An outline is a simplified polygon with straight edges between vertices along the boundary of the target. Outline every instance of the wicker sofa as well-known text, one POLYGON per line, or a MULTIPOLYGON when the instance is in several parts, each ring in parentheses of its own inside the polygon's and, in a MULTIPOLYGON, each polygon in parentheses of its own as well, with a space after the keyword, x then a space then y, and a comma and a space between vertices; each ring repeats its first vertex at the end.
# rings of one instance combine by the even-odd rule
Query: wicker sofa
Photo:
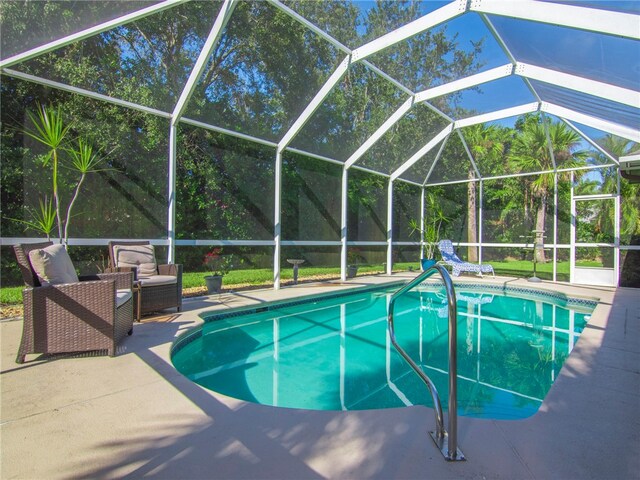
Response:
POLYGON ((131 292, 133 277, 131 273, 121 273, 101 274, 79 277, 79 282, 43 285, 32 265, 29 254, 33 250, 44 249, 54 244, 50 242, 40 243, 15 245, 14 250, 26 287, 23 291, 24 314, 23 333, 16 360, 17 363, 23 363, 27 354, 37 353, 46 354, 101 350, 107 350, 110 356, 115 356, 117 345, 121 339, 132 333, 133 319, 133 297, 131 292))
POLYGON ((134 308, 138 321, 142 314, 155 312, 170 308, 176 308, 179 313, 182 309, 182 264, 157 264, 153 247, 148 241, 135 241, 131 242, 115 241, 109 243, 109 272, 132 272, 134 276, 134 308))

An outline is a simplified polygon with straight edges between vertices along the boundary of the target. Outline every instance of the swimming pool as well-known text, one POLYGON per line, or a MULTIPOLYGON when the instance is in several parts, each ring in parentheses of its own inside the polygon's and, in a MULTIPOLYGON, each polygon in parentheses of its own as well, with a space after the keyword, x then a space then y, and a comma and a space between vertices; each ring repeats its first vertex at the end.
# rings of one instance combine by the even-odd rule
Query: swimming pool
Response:
MULTIPOLYGON (((327 410, 354 410, 401 407, 416 404, 432 406, 430 395, 425 386, 391 345, 387 331, 386 313, 390 296, 400 287, 396 285, 276 305, 267 305, 228 313, 207 315, 204 324, 178 338, 172 349, 172 360, 176 369, 201 386, 234 398, 273 406, 327 410)), ((590 300, 568 299, 559 294, 539 293, 529 289, 460 285, 456 287, 458 314, 458 415, 500 419, 526 418, 536 412, 597 303, 590 300)), ((397 341, 435 382, 445 409, 447 404, 447 309, 444 291, 438 285, 422 285, 396 301, 395 318, 397 341)))

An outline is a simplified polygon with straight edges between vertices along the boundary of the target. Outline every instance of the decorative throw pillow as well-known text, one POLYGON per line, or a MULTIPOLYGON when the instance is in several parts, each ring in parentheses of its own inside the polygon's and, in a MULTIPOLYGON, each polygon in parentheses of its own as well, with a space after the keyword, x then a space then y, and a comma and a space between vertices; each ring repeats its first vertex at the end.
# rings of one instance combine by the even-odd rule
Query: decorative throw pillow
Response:
POLYGON ((41 249, 36 249, 29 252, 29 259, 32 266, 37 275, 40 282, 43 286, 51 284, 54 285, 68 283, 74 283, 79 281, 78 277, 72 262, 64 246, 60 244, 55 244, 41 249))
POLYGON ((157 275, 157 266, 155 258, 154 245, 115 245, 113 248, 117 267, 123 267, 136 268, 138 277, 157 275))

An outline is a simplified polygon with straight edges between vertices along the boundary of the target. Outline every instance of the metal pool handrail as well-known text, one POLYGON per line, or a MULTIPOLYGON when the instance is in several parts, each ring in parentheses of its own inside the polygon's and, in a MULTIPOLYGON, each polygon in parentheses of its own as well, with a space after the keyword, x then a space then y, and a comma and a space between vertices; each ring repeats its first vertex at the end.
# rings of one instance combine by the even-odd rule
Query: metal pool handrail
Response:
POLYGON ((446 459, 450 461, 456 461, 465 460, 464 456, 457 446, 457 312, 455 290, 450 275, 442 265, 435 264, 427 269, 413 280, 393 294, 390 300, 388 308, 388 325, 391 342, 397 350, 426 385, 431 393, 434 405, 436 425, 436 432, 430 432, 434 441, 446 459), (442 406, 436 387, 431 380, 396 341, 394 326, 394 304, 398 298, 437 272, 441 274, 448 299, 449 333, 449 399, 448 410, 449 430, 448 434, 444 427, 442 406))

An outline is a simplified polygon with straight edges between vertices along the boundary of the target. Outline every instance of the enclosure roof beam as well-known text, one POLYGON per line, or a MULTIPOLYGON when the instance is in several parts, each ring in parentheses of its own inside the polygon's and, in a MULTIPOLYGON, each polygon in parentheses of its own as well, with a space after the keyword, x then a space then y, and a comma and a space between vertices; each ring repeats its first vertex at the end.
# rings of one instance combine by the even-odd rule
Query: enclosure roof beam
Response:
POLYGON ((457 129, 457 133, 459 137, 468 156, 472 166, 475 172, 477 177, 481 179, 482 177, 473 156, 463 135, 461 129, 457 129))
MULTIPOLYGON (((278 0, 267 0, 273 5, 330 43, 339 50, 348 55, 352 54, 352 50, 320 28, 312 23, 289 7, 283 4, 278 0)), ((412 91, 400 82, 366 60, 363 60, 362 63, 381 76, 409 95, 414 95, 414 92, 412 91)))
POLYGON ((195 64, 176 104, 173 111, 172 117, 172 124, 175 124, 181 115, 199 80, 211 54, 215 46, 218 42, 227 23, 237 3, 236 0, 225 0, 219 12, 195 64))
POLYGON ((473 0, 470 6, 471 11, 510 17, 590 31, 634 39, 640 39, 640 32, 637 15, 613 11, 549 2, 544 2, 529 0, 508 1, 500 0, 473 0))
POLYGON ((564 168, 559 168, 556 170, 546 170, 527 172, 512 173, 503 175, 491 176, 485 177, 481 179, 471 179, 457 180, 429 183, 425 183, 424 187, 440 186, 458 184, 481 181, 486 182, 488 181, 504 179, 520 177, 535 176, 546 174, 560 173, 565 172, 594 170, 615 167, 615 164, 607 164, 603 165, 593 165, 580 167, 564 168))
POLYGON ((556 116, 562 119, 569 119, 590 127, 617 135, 618 136, 640 143, 640 131, 635 129, 588 115, 563 107, 547 102, 543 102, 541 106, 541 110, 548 113, 556 116))
MULTIPOLYGON (((348 69, 351 63, 362 61, 367 57, 383 49, 400 42, 459 15, 465 12, 467 7, 467 0, 457 0, 438 9, 408 24, 378 38, 352 51, 336 69, 280 141, 278 148, 280 152, 285 149, 341 79, 348 69)), ((394 81, 387 74, 382 75, 389 81, 394 81)))
POLYGON ((510 117, 531 113, 538 111, 540 104, 536 102, 531 103, 509 108, 487 113, 458 120, 454 123, 454 128, 457 129, 477 124, 479 124, 510 117))
POLYGON ((449 140, 450 136, 448 135, 444 140, 441 145, 439 150, 434 160, 434 161, 430 167, 428 172, 422 185, 423 189, 427 183, 438 162, 439 162, 443 152, 449 140))
MULTIPOLYGON (((510 61, 514 66, 518 63, 515 57, 502 37, 496 29, 491 20, 486 15, 481 13, 480 16, 486 26, 494 38, 510 61)), ((528 79, 522 76, 522 79, 529 90, 539 103, 541 100, 537 92, 533 87, 528 79)))
POLYGON ((380 51, 421 33, 429 29, 454 18, 464 13, 467 9, 467 0, 456 0, 407 24, 353 50, 353 61, 360 61, 380 51))
POLYGON ((368 139, 345 161, 345 168, 349 168, 359 159, 396 123, 410 110, 414 102, 414 98, 412 97, 404 102, 368 139))
POLYGON ((434 137, 424 146, 420 149, 402 165, 391 174, 390 178, 392 182, 399 177, 439 143, 453 131, 453 124, 450 124, 434 137))
POLYGON ((143 18, 149 15, 154 14, 188 1, 189 0, 166 0, 159 3, 97 25, 72 34, 26 51, 12 56, 0 61, 0 68, 8 67, 28 60, 62 47, 85 39, 109 30, 143 18))
POLYGON ((69 92, 108 103, 113 104, 165 118, 171 118, 171 113, 140 105, 133 102, 123 100, 98 93, 78 87, 72 86, 26 73, 7 68, 2 70, 2 74, 23 80, 31 82, 60 90, 69 92))
POLYGON ((351 63, 351 56, 347 55, 314 97, 304 110, 285 134, 278 144, 278 151, 284 150, 321 104, 346 73, 351 63))
POLYGON ((275 148, 277 149, 277 144, 273 142, 263 139, 220 127, 196 120, 190 119, 186 117, 181 117, 178 122, 182 123, 189 124, 197 127, 231 136, 252 142, 275 148))
POLYGON ((513 71, 513 65, 507 63, 506 65, 473 75, 417 93, 414 98, 410 98, 395 111, 345 162, 345 167, 349 168, 363 156, 372 146, 418 102, 424 103, 439 115, 445 117, 449 122, 454 120, 432 106, 427 100, 457 91, 511 75, 513 71))
POLYGON ((590 136, 586 134, 569 121, 567 119, 561 118, 561 120, 582 137, 593 147, 601 153, 606 157, 612 161, 617 164, 618 160, 615 158, 594 141, 590 136))
POLYGON ((274 6, 318 35, 323 38, 344 53, 348 55, 352 53, 351 49, 343 44, 332 36, 296 12, 286 5, 285 5, 278 0, 267 0, 274 6))
POLYGON ((577 91, 637 108, 640 104, 640 92, 633 90, 573 75, 550 69, 524 63, 518 62, 515 69, 515 74, 524 77, 536 80, 577 91))
POLYGON ((466 77, 416 93, 415 98, 416 103, 422 102, 434 98, 476 86, 485 83, 507 77, 511 75, 514 69, 512 64, 505 64, 505 65, 466 77))

